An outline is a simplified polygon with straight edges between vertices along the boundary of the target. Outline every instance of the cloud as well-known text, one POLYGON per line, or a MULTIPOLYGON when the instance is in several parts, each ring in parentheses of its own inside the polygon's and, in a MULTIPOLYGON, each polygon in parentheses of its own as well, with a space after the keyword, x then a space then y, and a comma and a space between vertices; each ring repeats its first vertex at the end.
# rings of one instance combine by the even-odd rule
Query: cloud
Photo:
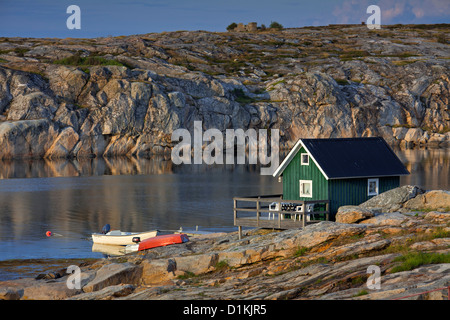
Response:
POLYGON ((373 4, 379 6, 381 10, 381 24, 404 23, 421 23, 425 21, 431 23, 436 18, 450 17, 450 0, 430 0, 426 1, 420 0, 399 0, 395 1, 389 0, 363 0, 359 1, 355 0, 344 0, 336 4, 333 10, 333 15, 336 19, 336 23, 358 23, 367 19, 368 17, 366 10, 368 6, 373 4))
POLYGON ((336 23, 343 24, 354 23, 358 23, 367 19, 366 14, 367 7, 370 5, 368 0, 364 0, 360 1, 356 0, 347 0, 342 2, 338 5, 336 5, 333 11, 333 15, 336 19, 336 23), (356 17, 359 17, 360 22, 356 20, 356 17))
POLYGON ((382 21, 391 22, 397 17, 402 15, 405 13, 405 9, 406 1, 398 2, 395 3, 393 7, 389 7, 393 5, 393 3, 391 2, 382 1, 387 3, 380 3, 380 5, 382 21))
POLYGON ((416 18, 421 18, 425 16, 425 11, 421 8, 415 7, 417 8, 413 8, 412 11, 414 14, 416 18))
POLYGON ((433 0, 423 1, 415 0, 411 2, 412 8, 411 10, 414 14, 416 18, 429 17, 437 17, 448 16, 450 13, 450 0, 433 0))

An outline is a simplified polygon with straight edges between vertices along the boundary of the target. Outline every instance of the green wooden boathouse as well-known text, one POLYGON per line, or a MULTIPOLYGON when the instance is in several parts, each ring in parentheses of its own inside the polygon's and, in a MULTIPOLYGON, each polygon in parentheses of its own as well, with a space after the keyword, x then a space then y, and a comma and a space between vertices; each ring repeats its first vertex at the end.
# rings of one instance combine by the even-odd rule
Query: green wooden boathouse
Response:
POLYGON ((310 201, 315 200, 329 200, 330 219, 333 220, 339 207, 345 205, 358 205, 378 194, 400 186, 400 176, 410 174, 383 138, 377 137, 369 138, 346 138, 324 139, 300 139, 274 173, 273 177, 277 177, 283 182, 283 201, 296 200, 310 201))

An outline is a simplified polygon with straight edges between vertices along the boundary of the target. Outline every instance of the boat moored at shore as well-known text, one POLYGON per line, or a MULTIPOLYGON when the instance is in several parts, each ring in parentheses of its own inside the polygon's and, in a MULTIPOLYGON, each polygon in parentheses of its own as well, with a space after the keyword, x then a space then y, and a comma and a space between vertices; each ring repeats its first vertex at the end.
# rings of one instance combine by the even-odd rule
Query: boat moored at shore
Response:
POLYGON ((182 233, 178 234, 170 234, 162 235, 147 239, 141 242, 134 244, 125 246, 125 251, 126 253, 145 250, 174 244, 180 244, 189 241, 189 237, 185 234, 182 233))
POLYGON ((123 232, 119 230, 113 230, 105 234, 101 233, 92 233, 92 239, 95 244, 120 245, 122 246, 131 245, 137 242, 143 241, 150 238, 156 237, 158 234, 158 230, 155 230, 143 232, 123 232))

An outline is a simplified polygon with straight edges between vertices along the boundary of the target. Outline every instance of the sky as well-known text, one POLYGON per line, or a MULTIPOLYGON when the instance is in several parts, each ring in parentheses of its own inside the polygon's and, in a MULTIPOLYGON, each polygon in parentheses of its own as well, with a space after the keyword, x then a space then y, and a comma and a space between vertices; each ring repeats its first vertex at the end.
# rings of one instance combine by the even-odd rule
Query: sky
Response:
POLYGON ((379 5, 381 12, 381 24, 419 24, 450 23, 450 0, 280 0, 121 0, 0 0, 0 37, 25 37, 84 38, 140 34, 168 31, 189 30, 226 31, 226 27, 232 22, 243 23, 255 22, 268 26, 272 21, 276 21, 287 27, 322 26, 330 24, 360 23, 367 20, 372 15, 366 12, 369 5, 379 5), (69 5, 77 5, 80 9, 80 29, 68 29, 66 22, 73 12, 66 12, 69 5))

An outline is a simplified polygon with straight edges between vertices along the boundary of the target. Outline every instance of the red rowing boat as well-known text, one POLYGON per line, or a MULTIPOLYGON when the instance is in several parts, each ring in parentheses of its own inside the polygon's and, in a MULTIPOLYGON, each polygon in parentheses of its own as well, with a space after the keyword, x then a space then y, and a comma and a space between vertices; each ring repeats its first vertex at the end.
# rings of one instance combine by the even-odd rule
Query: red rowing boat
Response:
POLYGON ((125 248, 125 253, 144 250, 159 247, 176 244, 180 244, 189 241, 188 235, 184 234, 168 234, 166 235, 162 235, 149 238, 135 244, 131 245, 127 245, 125 248))
POLYGON ((153 248, 158 247, 170 245, 183 243, 189 241, 188 235, 184 234, 169 234, 167 235, 162 235, 147 239, 139 243, 139 251, 153 248))

